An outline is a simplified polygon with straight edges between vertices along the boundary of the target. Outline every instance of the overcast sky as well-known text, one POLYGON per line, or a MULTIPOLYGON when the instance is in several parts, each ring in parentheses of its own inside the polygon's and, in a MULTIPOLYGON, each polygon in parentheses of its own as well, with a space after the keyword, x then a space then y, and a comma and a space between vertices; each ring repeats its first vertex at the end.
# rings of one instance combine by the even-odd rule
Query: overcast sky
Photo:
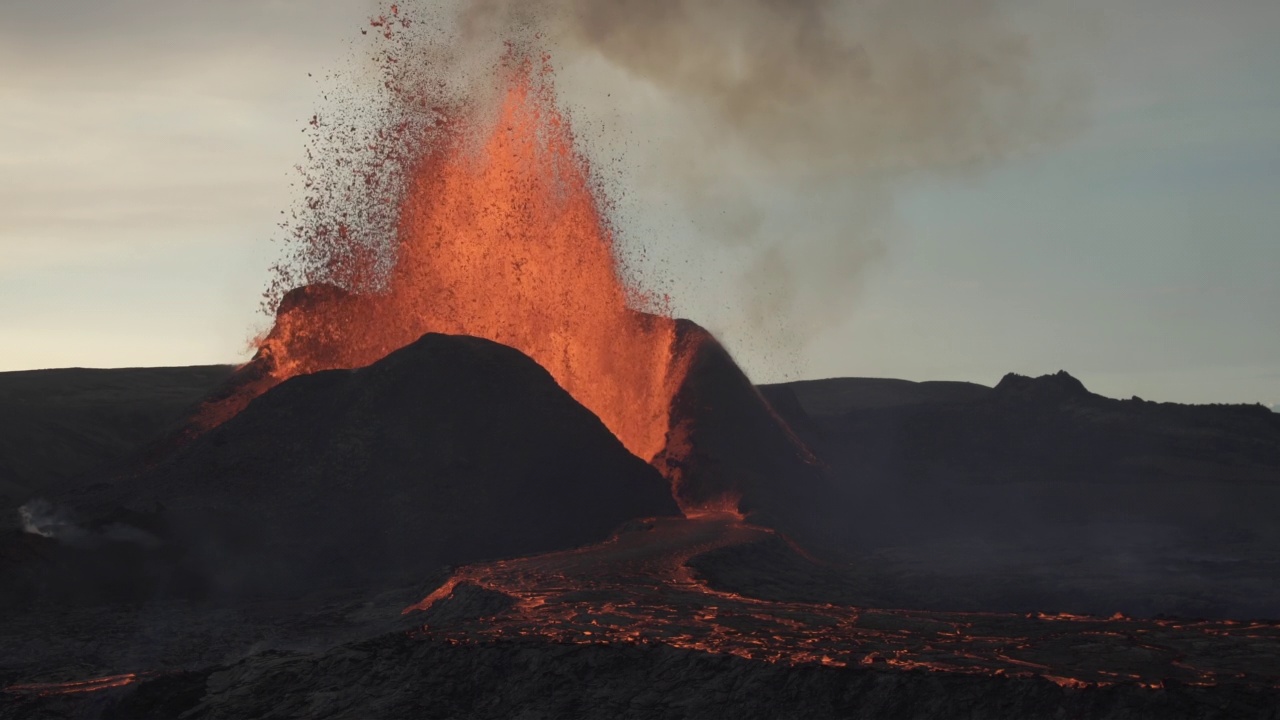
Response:
MULTIPOLYGON (((786 332, 744 324, 734 289, 753 261, 741 247, 700 240, 701 224, 638 177, 647 153, 661 154, 664 136, 644 137, 644 127, 662 127, 661 103, 646 104, 655 115, 631 126, 618 181, 637 183, 620 204, 622 232, 656 256, 681 312, 719 331, 756 380, 844 375, 969 380, 993 385, 1006 372, 1041 374, 1065 368, 1099 393, 1170 401, 1280 403, 1280 42, 1280 4, 1272 0, 1041 0, 1018 3, 1018 21, 1035 30, 1043 73, 1080 89, 1080 124, 1068 138, 971 173, 909 176, 895 183, 883 252, 864 258, 855 291, 831 298, 830 323, 803 345, 779 346, 786 332)), ((317 106, 329 72, 351 68, 360 30, 374 3, 330 0, 235 0, 220 2, 136 0, 0 0, 0 368, 195 364, 242 361, 247 340, 263 321, 256 308, 273 259, 280 211, 291 207, 292 167, 303 159, 302 126, 317 106)), ((588 115, 627 110, 639 91, 596 67, 589 73, 566 71, 566 102, 588 115)), ((779 192, 763 226, 793 233, 814 210, 779 192)))

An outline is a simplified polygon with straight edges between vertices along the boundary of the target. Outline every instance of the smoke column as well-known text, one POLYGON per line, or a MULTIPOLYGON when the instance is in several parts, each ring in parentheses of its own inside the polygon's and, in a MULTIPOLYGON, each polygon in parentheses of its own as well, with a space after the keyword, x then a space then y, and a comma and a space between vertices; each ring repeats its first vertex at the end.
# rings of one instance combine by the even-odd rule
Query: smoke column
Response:
MULTIPOLYGON (((681 304, 689 288, 671 288, 675 306, 734 343, 744 338, 787 354, 852 313, 866 271, 886 252, 896 232, 894 198, 904 181, 974 172, 1067 138, 1082 122, 1082 98, 1074 84, 1042 81, 1032 40, 1004 0, 426 0, 408 5, 419 21, 399 60, 417 69, 418 94, 444 106, 460 98, 483 103, 487 76, 513 42, 549 50, 560 69, 561 93, 598 169, 625 153, 629 166, 617 186, 644 200, 642 214, 678 215, 706 245, 694 249, 727 286, 721 308, 681 304)), ((691 249, 683 246, 658 252, 671 258, 691 249)), ((759 358, 745 358, 751 371, 759 358)))

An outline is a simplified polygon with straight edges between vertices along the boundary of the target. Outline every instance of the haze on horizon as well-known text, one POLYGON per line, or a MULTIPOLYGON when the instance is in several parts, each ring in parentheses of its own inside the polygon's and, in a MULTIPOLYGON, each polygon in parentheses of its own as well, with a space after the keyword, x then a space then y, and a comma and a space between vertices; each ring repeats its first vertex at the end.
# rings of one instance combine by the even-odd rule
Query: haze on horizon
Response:
MULTIPOLYGON (((1181 402, 1280 402, 1280 84, 1280 5, 1269 0, 1130 0, 1123 2, 1043 0, 1007 7, 1009 26, 1024 29, 1038 58, 1033 71, 1046 87, 1072 90, 1071 132, 964 171, 903 173, 877 186, 889 211, 874 217, 876 240, 860 247, 848 283, 821 312, 831 317, 801 343, 791 341, 785 311, 745 320, 742 277, 769 255, 770 246, 705 240, 709 224, 645 177, 647 161, 683 139, 651 86, 629 80, 605 59, 580 53, 561 74, 564 99, 606 151, 618 151, 619 226, 628 242, 644 244, 654 262, 646 270, 669 286, 679 311, 718 332, 757 382, 837 375, 966 380, 992 385, 1007 371, 1036 375, 1065 368, 1097 393, 1181 402), (621 148, 603 141, 620 133, 621 148)), ((249 336, 265 322, 256 307, 278 249, 276 223, 294 200, 290 184, 303 154, 302 128, 331 85, 328 75, 357 63, 359 30, 378 4, 331 1, 209 2, 11 0, 0 10, 0 270, 0 371, 42 367, 204 364, 242 361, 249 336)), ((754 231, 772 235, 803 293, 806 271, 778 236, 818 231, 814 211, 780 190, 760 203, 754 231)), ((810 315, 827 297, 819 292, 794 306, 810 315)))

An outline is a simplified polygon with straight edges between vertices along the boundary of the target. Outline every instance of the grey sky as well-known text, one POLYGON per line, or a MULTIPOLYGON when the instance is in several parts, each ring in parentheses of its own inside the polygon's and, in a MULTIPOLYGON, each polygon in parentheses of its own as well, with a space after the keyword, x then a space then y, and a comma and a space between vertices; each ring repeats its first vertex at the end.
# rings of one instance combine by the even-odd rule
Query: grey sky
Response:
MULTIPOLYGON (((708 225, 643 175, 683 129, 663 114, 663 101, 588 58, 564 73, 565 100, 589 120, 613 118, 628 131, 617 181, 625 188, 620 223, 630 242, 647 245, 683 312, 719 331, 755 378, 860 375, 995 382, 1007 370, 1035 374, 1066 368, 1100 393, 1181 401, 1280 401, 1280 82, 1280 4, 1269 0, 1043 0, 1017 4, 1018 21, 1032 30, 1046 80, 1080 84, 1083 125, 1071 138, 970 173, 906 175, 893 181, 888 214, 875 220, 884 250, 863 257, 852 292, 810 298, 796 307, 806 312, 829 299, 831 321, 803 347, 786 341, 785 314, 762 324, 745 322, 740 277, 760 262, 759 248, 700 240, 708 225)), ((6 0, 0 14, 0 369, 71 365, 182 364, 238 360, 255 323, 279 212, 290 207, 292 166, 302 159, 301 127, 319 101, 329 71, 352 67, 352 45, 373 3, 299 0, 208 2, 6 0)), ((762 233, 799 235, 823 207, 767 185, 757 185, 762 233)), ((857 206, 863 182, 849 178, 847 204, 857 206)))

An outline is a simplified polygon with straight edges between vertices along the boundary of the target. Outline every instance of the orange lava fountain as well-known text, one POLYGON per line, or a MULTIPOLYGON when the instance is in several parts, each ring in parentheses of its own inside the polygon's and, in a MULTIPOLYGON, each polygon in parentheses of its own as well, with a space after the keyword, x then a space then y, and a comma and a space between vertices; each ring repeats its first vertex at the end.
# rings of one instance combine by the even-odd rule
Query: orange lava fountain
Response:
POLYGON ((566 117, 557 109, 549 65, 526 60, 508 61, 503 69, 506 91, 496 111, 468 114, 437 127, 404 182, 398 202, 394 265, 380 274, 370 253, 355 242, 335 249, 333 235, 324 238, 321 254, 344 267, 332 276, 346 279, 330 285, 316 284, 284 296, 273 330, 259 342, 258 358, 266 373, 235 396, 205 410, 204 425, 217 424, 242 409, 254 396, 291 377, 323 370, 362 367, 430 332, 479 336, 520 349, 542 365, 569 393, 598 416, 633 454, 650 461, 665 448, 672 400, 685 374, 689 352, 678 347, 675 324, 663 308, 629 286, 620 273, 612 232, 566 117))

